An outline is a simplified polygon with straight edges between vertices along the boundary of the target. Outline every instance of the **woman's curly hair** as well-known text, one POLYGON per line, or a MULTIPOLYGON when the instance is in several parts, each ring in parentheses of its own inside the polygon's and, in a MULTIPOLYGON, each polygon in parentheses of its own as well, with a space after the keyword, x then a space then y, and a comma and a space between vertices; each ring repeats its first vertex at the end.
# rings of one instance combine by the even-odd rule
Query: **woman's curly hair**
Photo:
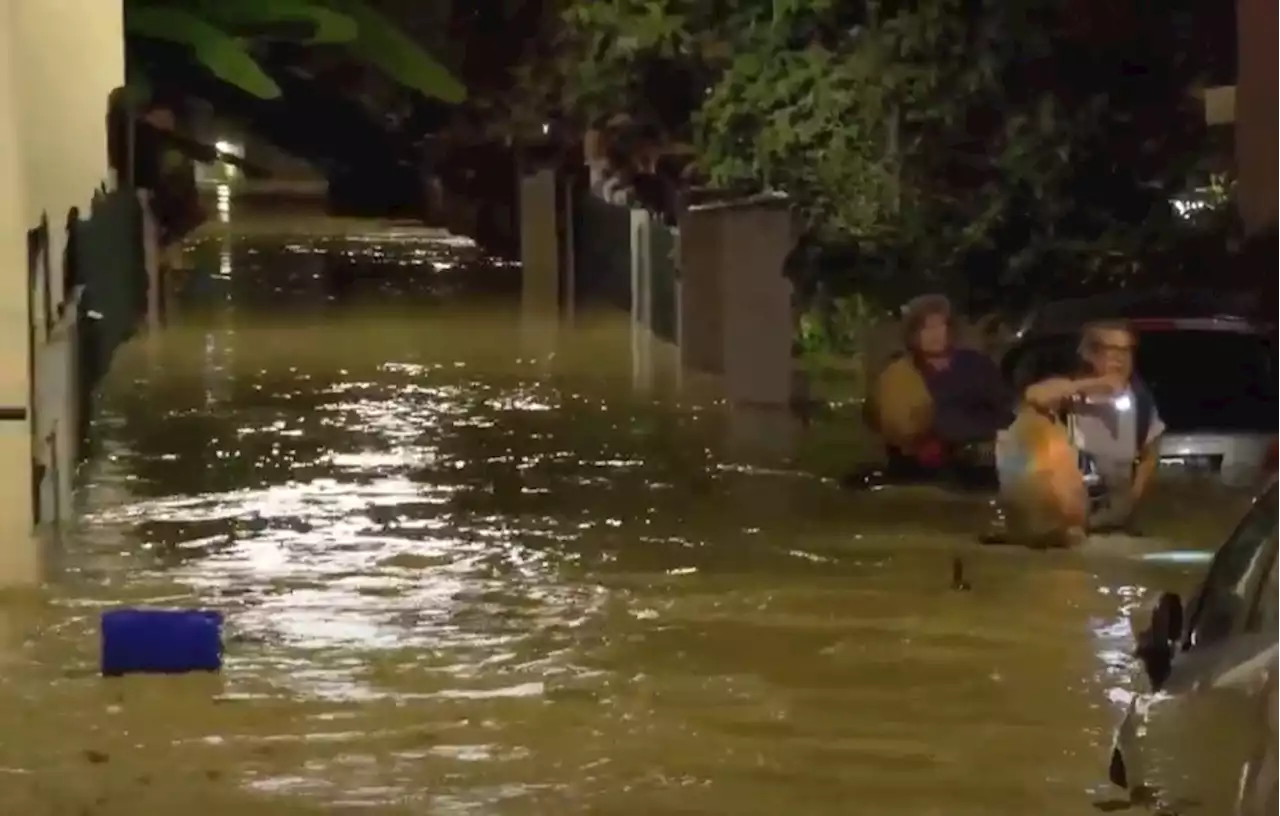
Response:
POLYGON ((929 318, 940 315, 946 318, 949 328, 954 329, 954 314, 950 300, 943 294, 925 294, 912 299, 902 308, 903 343, 908 350, 915 350, 920 331, 929 318))

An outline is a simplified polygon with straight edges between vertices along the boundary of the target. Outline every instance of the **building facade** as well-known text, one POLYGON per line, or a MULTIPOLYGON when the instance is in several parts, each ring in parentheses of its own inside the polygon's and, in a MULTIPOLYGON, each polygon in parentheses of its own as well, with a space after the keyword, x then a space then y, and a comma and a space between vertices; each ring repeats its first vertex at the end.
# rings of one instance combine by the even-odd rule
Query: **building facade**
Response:
MULTIPOLYGON (((66 296, 63 269, 68 216, 73 207, 88 215, 94 195, 109 179, 106 119, 110 92, 124 83, 125 71, 122 0, 8 0, 0 5, 0 190, 0 332, 0 584, 24 580, 38 561, 38 548, 32 533, 39 505, 33 487, 34 462, 65 441, 50 439, 50 428, 36 423, 35 371, 48 366, 59 367, 46 348, 60 321, 74 323, 74 309, 66 319, 57 316, 66 296)), ((79 431, 63 426, 56 433, 68 435, 79 431)), ((57 409, 41 412, 46 416, 57 415, 57 409)))

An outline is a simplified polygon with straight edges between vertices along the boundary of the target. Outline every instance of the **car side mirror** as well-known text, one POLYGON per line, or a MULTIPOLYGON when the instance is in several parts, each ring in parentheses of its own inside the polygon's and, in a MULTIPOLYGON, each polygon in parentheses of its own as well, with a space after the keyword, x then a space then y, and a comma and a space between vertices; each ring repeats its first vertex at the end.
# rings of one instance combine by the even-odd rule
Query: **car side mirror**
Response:
POLYGON ((1161 594, 1150 607, 1147 626, 1135 634, 1136 646, 1135 655, 1142 663, 1153 691, 1159 691, 1168 679, 1172 669, 1173 658, 1183 637, 1184 621, 1184 610, 1182 600, 1178 594, 1166 592, 1161 594))

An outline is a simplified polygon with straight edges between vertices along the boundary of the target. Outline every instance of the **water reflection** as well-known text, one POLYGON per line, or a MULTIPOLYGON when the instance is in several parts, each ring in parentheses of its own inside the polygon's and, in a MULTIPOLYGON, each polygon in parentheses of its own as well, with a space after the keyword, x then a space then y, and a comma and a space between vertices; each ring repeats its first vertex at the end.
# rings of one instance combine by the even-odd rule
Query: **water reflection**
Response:
MULTIPOLYGON (((970 536, 985 507, 929 491, 857 498, 793 470, 753 468, 727 460, 725 420, 711 396, 665 388, 632 389, 631 333, 614 317, 588 314, 555 335, 553 356, 526 347, 508 270, 486 266, 473 247, 417 238, 326 235, 309 242, 293 236, 236 236, 226 306, 212 306, 193 277, 180 292, 180 318, 151 348, 127 348, 108 383, 85 528, 67 548, 64 571, 46 593, 0 604, 0 733, 23 737, 0 741, 0 802, 35 813, 169 813, 176 802, 267 813, 373 807, 385 813, 848 813, 851 801, 892 814, 1086 813, 1126 684, 1127 616, 1154 574, 1168 582, 1171 568, 1100 554, 1043 554, 975 547, 970 536), (229 619, 227 669, 221 677, 95 678, 97 611, 113 603, 212 606, 229 619), (948 590, 950 562, 963 554, 974 591, 948 590), (338 268, 351 276, 342 295, 313 282, 338 268)), ((222 269, 223 243, 193 248, 197 276, 222 269)))

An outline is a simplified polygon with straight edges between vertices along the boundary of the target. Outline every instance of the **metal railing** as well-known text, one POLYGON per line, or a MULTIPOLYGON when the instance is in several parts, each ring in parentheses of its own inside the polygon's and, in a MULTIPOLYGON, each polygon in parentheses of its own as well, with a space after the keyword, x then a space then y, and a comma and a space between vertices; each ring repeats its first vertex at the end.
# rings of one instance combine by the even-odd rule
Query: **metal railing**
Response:
POLYGON ((142 208, 134 189, 123 187, 113 191, 99 190, 93 197, 88 218, 74 222, 70 244, 74 249, 68 277, 83 287, 79 316, 81 365, 80 387, 82 399, 87 406, 106 373, 116 350, 134 335, 146 316, 148 301, 148 279, 144 258, 142 208))
POLYGON ((68 502, 79 449, 78 406, 73 394, 78 358, 76 346, 76 315, 78 308, 79 288, 66 289, 66 278, 60 291, 55 285, 48 218, 42 218, 40 226, 28 232, 28 398, 24 413, 31 435, 31 457, 32 519, 34 523, 55 522, 63 517, 62 509, 68 502))
POLYGON ((75 207, 68 214, 60 280, 54 275, 55 262, 47 217, 28 234, 28 397, 26 406, 5 406, 1 419, 28 422, 32 436, 32 519, 37 525, 65 521, 74 491, 75 475, 86 450, 93 396, 118 348, 133 335, 146 313, 148 290, 143 256, 141 206, 133 189, 101 190, 94 193, 87 220, 75 207))
POLYGON ((575 297, 580 300, 598 300, 630 312, 656 336, 670 342, 676 342, 678 331, 679 269, 676 254, 679 233, 646 211, 609 203, 584 191, 577 195, 574 209, 574 243, 575 297))

